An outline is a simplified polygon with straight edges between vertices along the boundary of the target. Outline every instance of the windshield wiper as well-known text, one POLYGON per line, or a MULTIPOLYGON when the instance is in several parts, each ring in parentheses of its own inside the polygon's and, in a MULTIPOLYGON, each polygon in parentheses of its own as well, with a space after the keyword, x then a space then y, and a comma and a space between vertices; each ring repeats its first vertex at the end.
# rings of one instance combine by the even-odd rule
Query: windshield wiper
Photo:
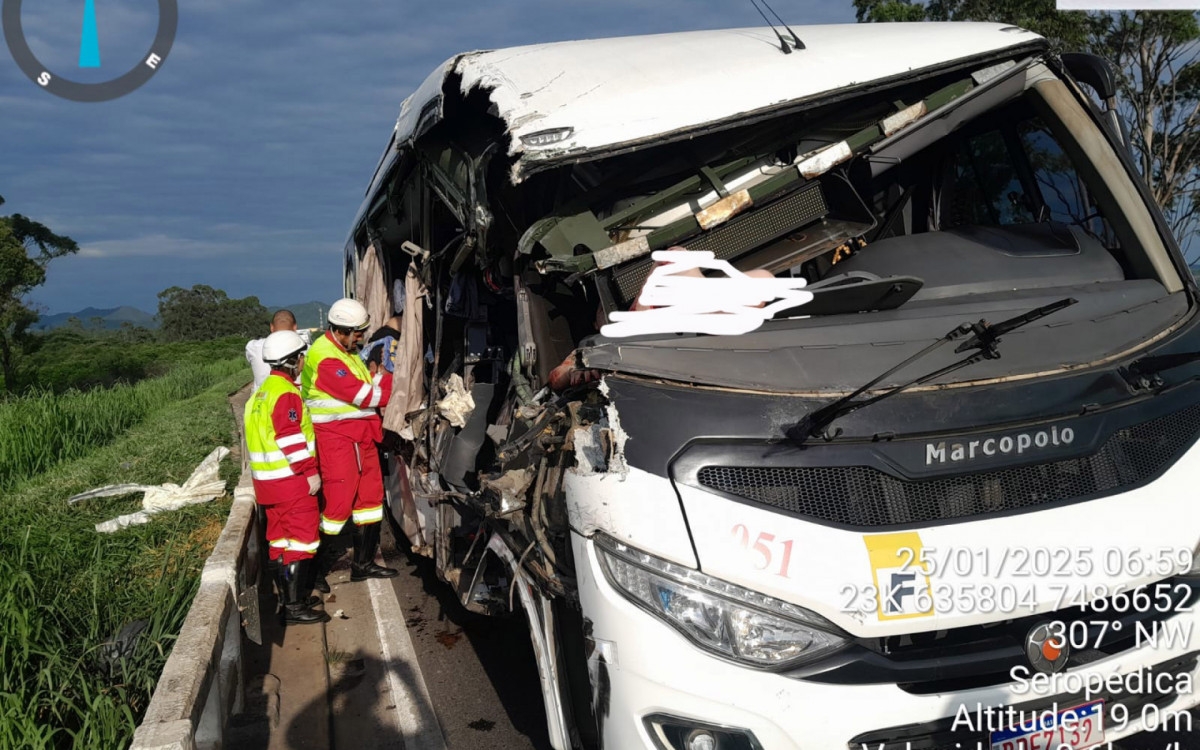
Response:
POLYGON ((1165 382, 1159 373, 1165 370, 1176 368, 1200 360, 1200 352, 1175 353, 1144 356, 1133 361, 1127 366, 1120 369, 1120 373, 1134 391, 1161 387, 1165 382))
POLYGON ((827 441, 836 438, 840 429, 831 434, 824 429, 841 417, 894 395, 914 386, 933 380, 986 359, 995 359, 1001 357, 997 347, 1000 342, 1000 336, 1075 304, 1077 299, 1065 298, 992 325, 981 319, 975 323, 963 323, 918 352, 869 381, 851 393, 807 414, 801 421, 786 431, 786 436, 800 446, 812 436, 820 436, 827 441), (939 369, 892 387, 872 397, 856 401, 855 399, 885 379, 948 343, 968 335, 972 336, 954 349, 957 354, 976 349, 973 354, 939 369))

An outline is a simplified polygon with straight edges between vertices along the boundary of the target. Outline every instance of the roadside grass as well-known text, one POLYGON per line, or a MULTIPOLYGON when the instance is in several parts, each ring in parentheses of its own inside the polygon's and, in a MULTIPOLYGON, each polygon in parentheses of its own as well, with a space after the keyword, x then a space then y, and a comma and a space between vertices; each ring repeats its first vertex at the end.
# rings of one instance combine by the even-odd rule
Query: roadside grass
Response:
MULTIPOLYGON (((98 499, 67 507, 67 497, 106 484, 133 482, 152 484, 184 481, 204 456, 219 445, 234 447, 234 421, 226 396, 249 381, 243 363, 234 371, 213 367, 207 388, 190 381, 197 394, 174 391, 135 425, 103 446, 33 477, 12 479, 0 507, 0 698, 0 747, 43 748, 117 748, 126 746, 144 711, 198 586, 199 572, 228 513, 229 498, 154 516, 149 523, 110 534, 97 534, 93 524, 140 508, 140 495, 98 499), (128 624, 145 621, 139 635, 113 640, 128 624)), ((222 463, 222 478, 233 479, 238 472, 236 453, 222 463)))
POLYGON ((203 341, 161 342, 152 332, 144 331, 147 340, 131 340, 122 332, 75 331, 68 329, 58 329, 36 336, 35 350, 18 360, 20 375, 12 390, 21 393, 27 390, 48 390, 61 393, 71 389, 84 390, 110 386, 120 382, 129 383, 161 376, 181 365, 199 364, 228 359, 243 360, 246 338, 237 336, 203 341))
POLYGON ((212 385, 237 373, 249 374, 245 361, 226 359, 206 364, 175 368, 162 377, 85 392, 71 391, 61 394, 43 391, 0 401, 0 491, 10 488, 20 481, 42 473, 62 461, 82 456, 114 439, 158 409, 201 392, 212 385))

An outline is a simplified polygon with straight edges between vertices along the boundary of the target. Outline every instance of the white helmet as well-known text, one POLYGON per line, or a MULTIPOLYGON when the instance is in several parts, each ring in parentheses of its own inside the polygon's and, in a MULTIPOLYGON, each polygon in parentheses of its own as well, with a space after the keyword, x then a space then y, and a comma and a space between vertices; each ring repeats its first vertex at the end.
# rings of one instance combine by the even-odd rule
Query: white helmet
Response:
POLYGON ((342 298, 333 303, 328 312, 328 323, 331 325, 354 330, 365 330, 369 324, 369 316, 365 307, 356 300, 349 298, 342 298))
POLYGON ((270 365, 278 365, 287 362, 305 350, 306 345, 303 339, 296 331, 288 330, 273 332, 265 340, 262 353, 263 361, 270 365))

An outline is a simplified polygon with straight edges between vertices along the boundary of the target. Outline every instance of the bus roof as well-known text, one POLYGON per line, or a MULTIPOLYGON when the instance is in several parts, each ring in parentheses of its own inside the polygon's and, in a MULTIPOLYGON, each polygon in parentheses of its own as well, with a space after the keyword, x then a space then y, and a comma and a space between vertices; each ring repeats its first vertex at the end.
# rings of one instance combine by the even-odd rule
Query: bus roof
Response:
POLYGON ((515 182, 549 164, 592 154, 628 149, 651 140, 657 141, 794 105, 838 90, 950 66, 1044 44, 1042 37, 1018 27, 987 23, 888 23, 792 26, 805 47, 783 55, 776 33, 770 28, 714 30, 551 43, 458 54, 440 65, 402 105, 393 142, 398 146, 417 138, 440 119, 443 97, 453 75, 458 76, 463 94, 482 87, 510 132, 509 154, 517 157, 512 176, 515 182))

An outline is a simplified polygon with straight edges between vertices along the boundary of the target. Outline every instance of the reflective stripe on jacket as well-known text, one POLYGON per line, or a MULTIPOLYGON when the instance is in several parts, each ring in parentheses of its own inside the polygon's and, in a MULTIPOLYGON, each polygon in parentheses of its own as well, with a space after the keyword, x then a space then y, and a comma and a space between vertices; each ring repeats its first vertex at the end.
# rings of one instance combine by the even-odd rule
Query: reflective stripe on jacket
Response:
POLYGON ((312 344, 307 353, 301 379, 301 392, 313 423, 318 424, 347 420, 378 418, 374 408, 386 405, 391 389, 390 376, 377 375, 374 379, 360 358, 344 350, 328 332, 312 344), (338 393, 328 392, 336 384, 338 393))
POLYGON ((292 381, 273 372, 247 402, 245 412, 245 432, 249 465, 254 479, 260 481, 280 480, 310 472, 315 468, 315 435, 309 413, 303 407, 299 391, 292 381), (281 421, 275 415, 281 399, 292 405, 281 421), (293 431, 285 431, 277 427, 278 423, 297 428, 293 431))

